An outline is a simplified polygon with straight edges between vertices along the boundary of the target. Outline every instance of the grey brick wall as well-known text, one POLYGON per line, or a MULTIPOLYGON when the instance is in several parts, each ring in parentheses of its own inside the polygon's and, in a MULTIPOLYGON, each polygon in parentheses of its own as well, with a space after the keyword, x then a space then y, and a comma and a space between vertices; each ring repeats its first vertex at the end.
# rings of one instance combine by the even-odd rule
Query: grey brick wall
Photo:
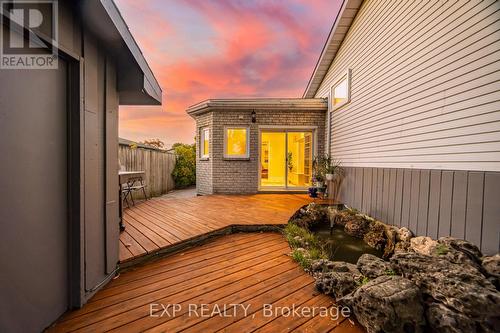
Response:
POLYGON ((325 124, 325 111, 297 111, 255 110, 257 114, 257 123, 251 123, 251 110, 216 110, 196 117, 198 134, 202 126, 210 125, 210 156, 209 161, 198 161, 197 172, 197 186, 199 194, 220 193, 254 193, 258 191, 259 126, 317 126, 317 152, 322 154, 324 150, 325 124), (225 126, 250 126, 250 158, 243 160, 224 159, 224 130, 225 126))
POLYGON ((196 181, 197 193, 201 195, 209 194, 213 194, 212 179, 212 159, 201 159, 200 154, 201 150, 199 137, 201 129, 207 127, 210 129, 209 134, 209 155, 211 155, 212 147, 212 141, 213 136, 212 131, 212 125, 213 117, 212 113, 207 113, 199 116, 196 120, 196 150, 197 154, 196 161, 196 181))

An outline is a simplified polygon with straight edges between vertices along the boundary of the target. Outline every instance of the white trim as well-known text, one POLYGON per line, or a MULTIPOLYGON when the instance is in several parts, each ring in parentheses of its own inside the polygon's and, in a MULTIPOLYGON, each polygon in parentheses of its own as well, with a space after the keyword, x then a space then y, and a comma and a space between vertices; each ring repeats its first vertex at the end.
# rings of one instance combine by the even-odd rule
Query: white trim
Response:
POLYGON ((328 113, 332 112, 336 110, 349 103, 350 103, 351 99, 351 69, 347 69, 344 73, 339 76, 330 87, 329 97, 329 101, 328 105, 329 109, 328 113), (335 106, 333 105, 334 95, 333 91, 345 78, 347 81, 347 100, 344 102, 335 106))
POLYGON ((200 147, 199 151, 199 155, 200 159, 204 160, 208 160, 209 158, 211 145, 210 144, 210 130, 208 126, 203 126, 205 127, 200 127, 200 134, 199 147, 200 147), (205 155, 204 152, 204 146, 205 136, 205 132, 208 132, 208 154, 205 155))
MULTIPOLYGON (((270 131, 283 132, 287 135, 288 132, 305 132, 307 131, 312 132, 313 139, 312 146, 312 157, 313 159, 317 156, 318 152, 318 126, 306 126, 294 125, 290 126, 274 125, 258 125, 258 138, 257 161, 258 187, 259 192, 271 191, 275 191, 277 190, 286 192, 287 191, 296 191, 298 192, 302 191, 307 190, 307 187, 287 187, 287 171, 285 174, 285 186, 269 186, 261 187, 261 157, 262 131, 270 131)), ((287 142, 289 140, 286 140, 285 150, 288 151, 287 142)))
POLYGON ((250 126, 247 126, 235 125, 233 126, 224 126, 223 150, 223 158, 228 160, 235 159, 233 160, 249 159, 250 155, 250 126), (246 154, 240 155, 227 155, 226 151, 227 145, 227 130, 230 129, 245 129, 246 131, 246 154))

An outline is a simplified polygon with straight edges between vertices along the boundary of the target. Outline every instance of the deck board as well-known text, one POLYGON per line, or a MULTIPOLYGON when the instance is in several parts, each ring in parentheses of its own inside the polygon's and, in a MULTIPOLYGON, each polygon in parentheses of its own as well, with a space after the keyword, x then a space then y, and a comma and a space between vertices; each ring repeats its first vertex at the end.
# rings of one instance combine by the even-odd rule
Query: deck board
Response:
POLYGON ((124 223, 127 230, 120 235, 120 261, 125 262, 138 259, 144 256, 156 253, 208 233, 223 229, 232 225, 273 225, 286 224, 291 215, 300 207, 312 201, 304 194, 258 194, 256 195, 214 195, 189 198, 158 198, 139 203, 135 206, 124 211, 124 223))
POLYGON ((329 306, 333 304, 330 298, 315 291, 313 278, 304 272, 289 256, 290 249, 284 237, 278 233, 237 233, 216 238, 205 244, 176 253, 130 270, 113 280, 102 290, 97 293, 84 308, 66 314, 49 332, 101 332, 105 331, 128 332, 177 332, 182 330, 186 332, 214 332, 218 330, 228 332, 282 332, 287 331, 310 332, 364 332, 358 326, 346 325, 347 319, 334 322, 331 318, 318 316, 300 317, 266 317, 262 315, 263 304, 273 304, 273 306, 329 306), (189 304, 220 304, 243 304, 250 305, 248 316, 244 316, 240 310, 235 316, 223 317, 219 316, 205 317, 189 314, 189 304), (182 309, 175 316, 150 317, 150 303, 180 304, 182 309))

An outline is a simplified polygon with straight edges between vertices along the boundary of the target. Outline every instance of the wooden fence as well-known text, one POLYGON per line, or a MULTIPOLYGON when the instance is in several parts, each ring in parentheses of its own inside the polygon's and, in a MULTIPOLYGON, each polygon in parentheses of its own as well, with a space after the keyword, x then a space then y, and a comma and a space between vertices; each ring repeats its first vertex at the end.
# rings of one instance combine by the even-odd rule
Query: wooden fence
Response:
MULTIPOLYGON (((121 167, 128 171, 145 171, 145 182, 147 185, 146 193, 150 196, 160 196, 174 189, 175 185, 174 181, 172 177, 172 172, 175 166, 176 160, 175 154, 169 153, 161 150, 139 147, 133 148, 126 144, 119 144, 119 160, 121 167)), ((133 198, 143 198, 142 192, 136 192, 133 198)))

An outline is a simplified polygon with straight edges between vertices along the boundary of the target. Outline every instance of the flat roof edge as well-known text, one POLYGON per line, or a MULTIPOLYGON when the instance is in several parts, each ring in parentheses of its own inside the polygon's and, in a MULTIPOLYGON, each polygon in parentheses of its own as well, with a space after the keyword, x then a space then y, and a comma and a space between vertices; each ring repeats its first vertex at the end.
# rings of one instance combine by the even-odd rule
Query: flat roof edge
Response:
POLYGON ((186 111, 191 116, 206 112, 217 110, 246 110, 257 109, 280 110, 297 110, 326 111, 328 107, 326 100, 321 98, 312 98, 308 99, 300 98, 261 98, 257 99, 209 99, 188 107, 186 111))

